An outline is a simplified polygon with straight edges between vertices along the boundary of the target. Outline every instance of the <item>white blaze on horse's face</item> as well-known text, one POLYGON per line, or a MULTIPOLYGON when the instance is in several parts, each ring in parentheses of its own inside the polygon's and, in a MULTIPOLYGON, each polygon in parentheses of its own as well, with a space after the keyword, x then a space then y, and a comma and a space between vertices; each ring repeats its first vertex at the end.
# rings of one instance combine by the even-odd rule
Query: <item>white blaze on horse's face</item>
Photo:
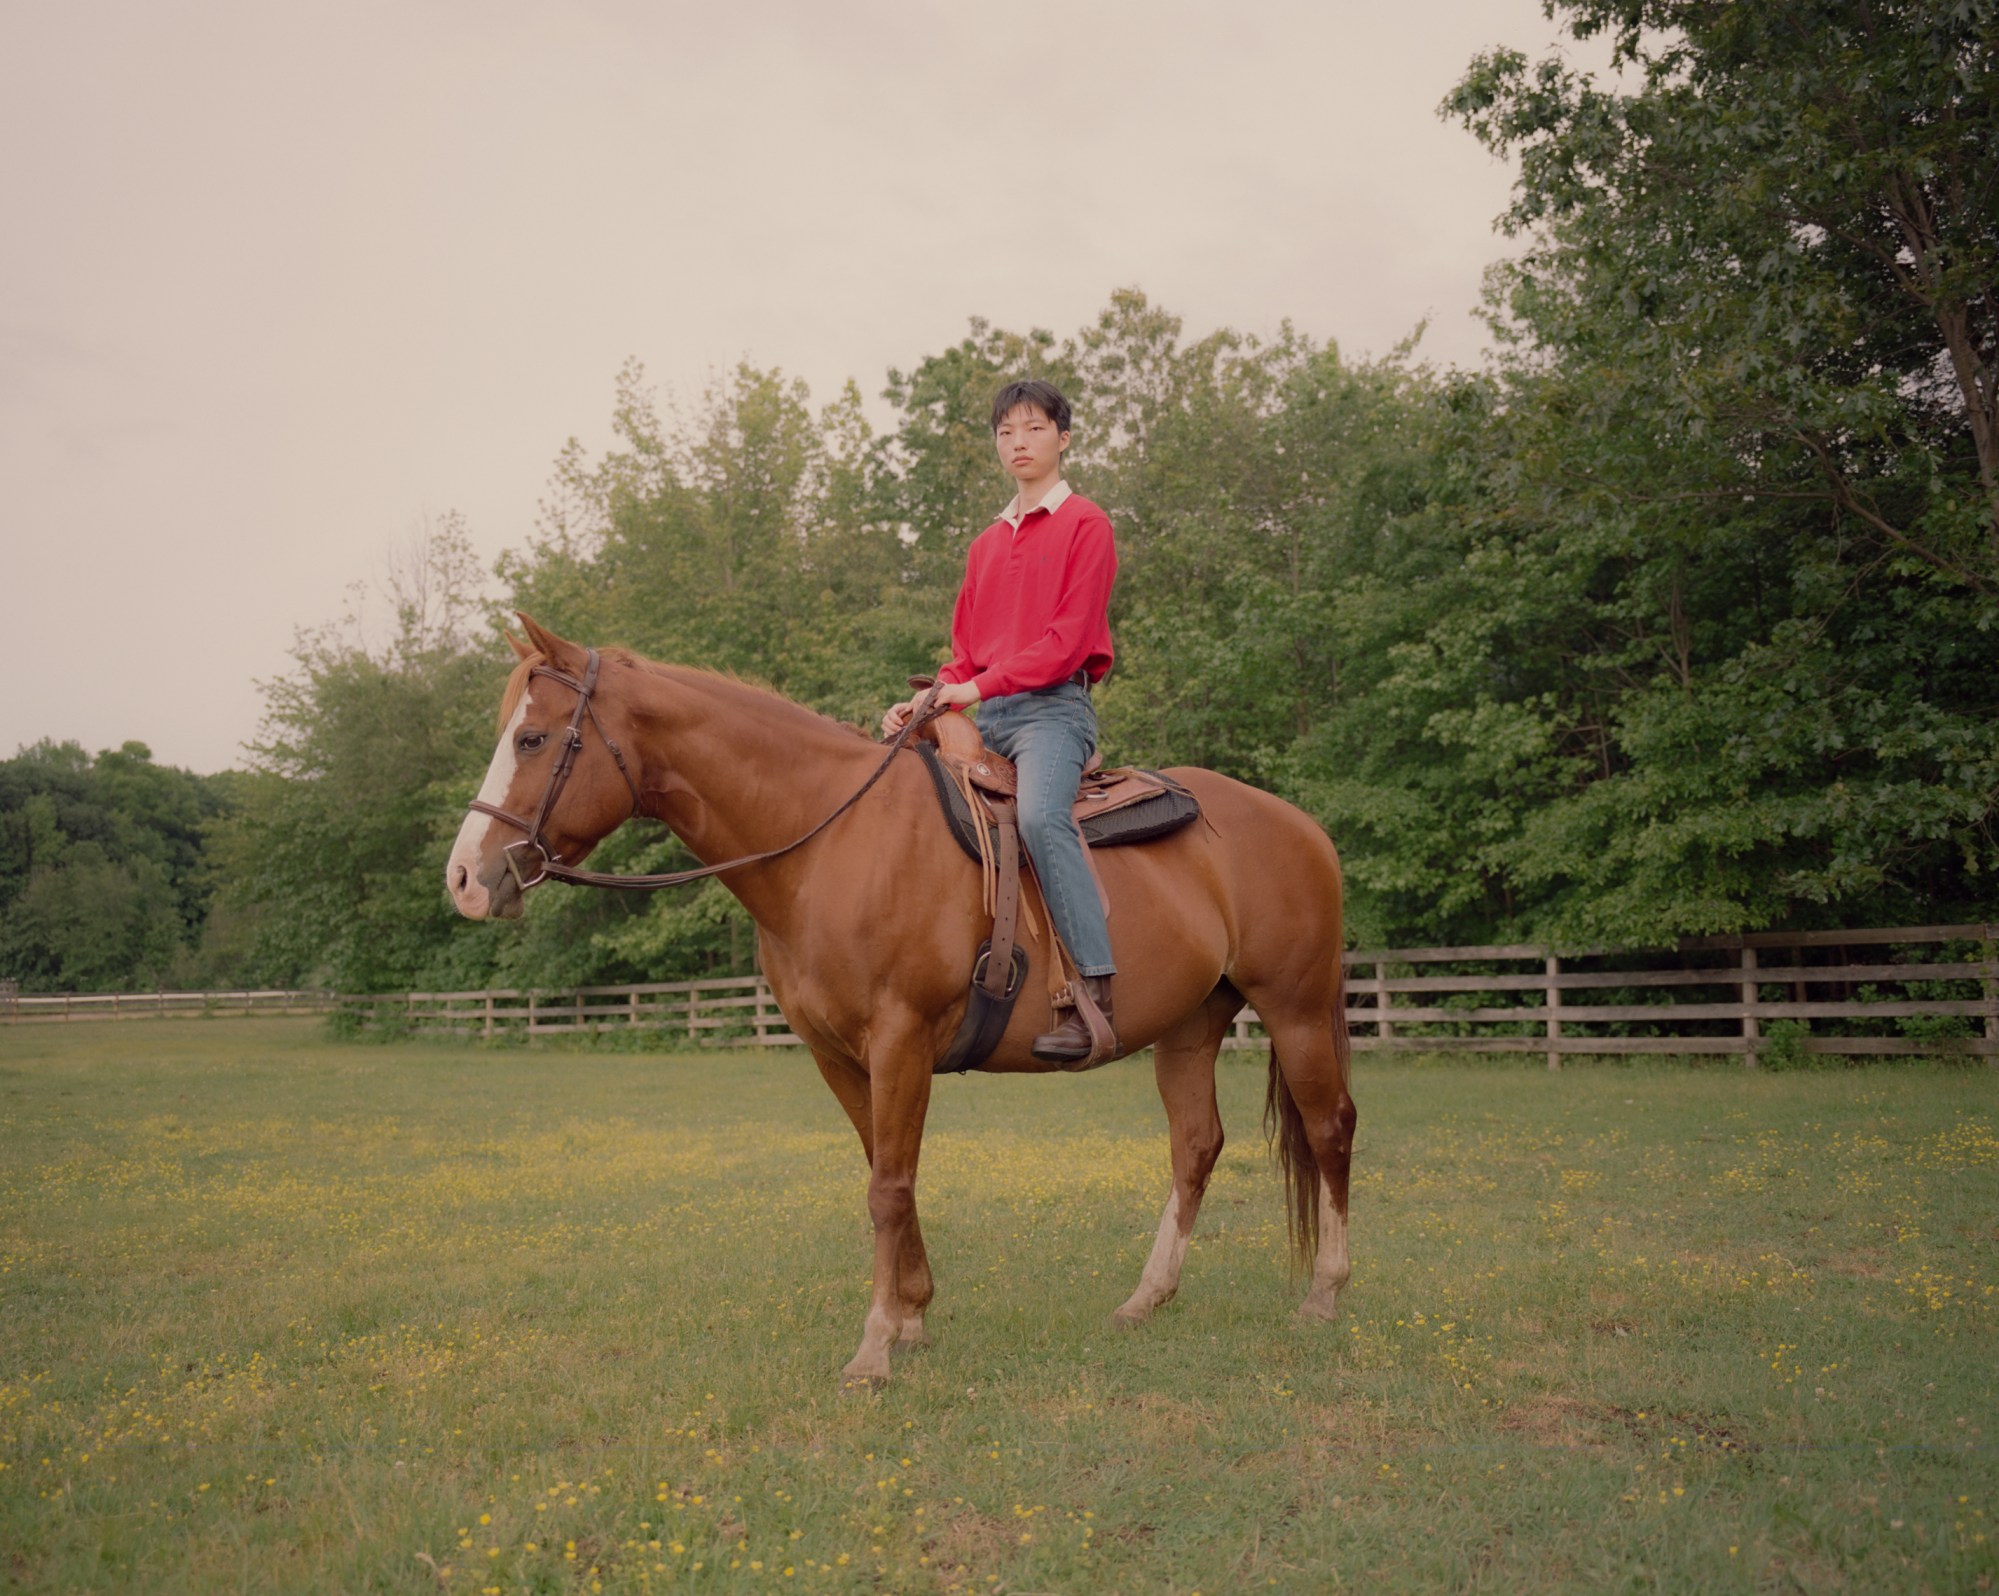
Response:
MULTIPOLYGON (((486 918, 492 909, 491 888, 505 875, 504 856, 498 846, 487 852, 495 826, 511 832, 503 823, 477 811, 468 811, 447 863, 447 887, 460 913, 475 920, 486 918)), ((518 768, 517 735, 526 719, 531 694, 524 691, 517 708, 502 732, 478 799, 504 809, 518 768)))

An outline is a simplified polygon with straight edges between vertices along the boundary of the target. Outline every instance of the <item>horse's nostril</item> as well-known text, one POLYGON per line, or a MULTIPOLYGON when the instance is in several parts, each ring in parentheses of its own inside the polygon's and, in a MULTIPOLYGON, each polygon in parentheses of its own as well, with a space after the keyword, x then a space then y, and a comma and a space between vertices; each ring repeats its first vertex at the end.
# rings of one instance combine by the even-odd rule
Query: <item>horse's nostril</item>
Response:
POLYGON ((469 878, 468 867, 461 863, 455 867, 453 875, 453 885, 455 890, 462 891, 466 888, 469 878))

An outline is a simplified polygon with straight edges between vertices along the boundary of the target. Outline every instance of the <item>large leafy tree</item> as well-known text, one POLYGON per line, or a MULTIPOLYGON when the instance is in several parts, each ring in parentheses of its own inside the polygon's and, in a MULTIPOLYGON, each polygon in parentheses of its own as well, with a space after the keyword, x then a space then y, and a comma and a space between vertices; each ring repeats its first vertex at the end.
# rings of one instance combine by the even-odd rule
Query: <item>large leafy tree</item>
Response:
POLYGON ((1442 782, 1464 823, 1461 870, 1513 924, 1547 935, 1627 940, 1813 919, 1924 917, 1972 907, 1995 864, 1992 632, 1999 609, 1999 503, 1992 495, 1995 356, 1999 356, 1999 221, 1990 151, 1999 141, 1993 6, 1565 0, 1555 6, 1580 36, 1609 33, 1624 78, 1611 84, 1501 50, 1477 60, 1447 106, 1496 149, 1520 154, 1522 175, 1506 222, 1527 247, 1493 274, 1494 321, 1507 344, 1472 454, 1482 498, 1443 610, 1409 617, 1397 680, 1410 721, 1382 720, 1392 734, 1462 751, 1442 782))
MULTIPOLYGON (((1999 596, 1999 162, 1999 8, 1989 0, 1777 0, 1749 7, 1719 0, 1559 0, 1578 36, 1606 34, 1634 87, 1604 87, 1555 60, 1532 67, 1515 51, 1482 56, 1447 103, 1486 144, 1521 155, 1522 177, 1506 225, 1532 246, 1498 275, 1508 306, 1535 345, 1597 366, 1594 421, 1697 446, 1653 495, 1663 503, 1697 492, 1719 506, 1742 496, 1819 503, 1906 573, 1934 573, 1990 597, 1999 596)), ((1632 493, 1638 457, 1591 473, 1632 493)))

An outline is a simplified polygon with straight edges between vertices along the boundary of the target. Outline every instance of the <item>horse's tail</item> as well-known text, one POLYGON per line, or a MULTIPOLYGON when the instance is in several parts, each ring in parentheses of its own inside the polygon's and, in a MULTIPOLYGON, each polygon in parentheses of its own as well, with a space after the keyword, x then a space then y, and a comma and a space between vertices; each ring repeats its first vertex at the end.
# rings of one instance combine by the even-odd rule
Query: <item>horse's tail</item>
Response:
POLYGON ((1306 1133, 1304 1119, 1282 1074, 1274 1039, 1270 1042, 1264 1125, 1288 1193, 1287 1216, 1294 1265, 1309 1270, 1317 1252, 1319 1229, 1319 1166, 1306 1133))
MULTIPOLYGON (((1309 1271, 1317 1254, 1320 1225, 1320 1167, 1305 1128, 1304 1118, 1281 1071, 1274 1038, 1270 1043, 1264 1124, 1288 1194, 1287 1219, 1294 1264, 1309 1271)), ((1346 1019, 1344 959, 1335 966, 1331 1021, 1332 1043, 1342 1097, 1349 1091, 1351 1046, 1346 1019)))

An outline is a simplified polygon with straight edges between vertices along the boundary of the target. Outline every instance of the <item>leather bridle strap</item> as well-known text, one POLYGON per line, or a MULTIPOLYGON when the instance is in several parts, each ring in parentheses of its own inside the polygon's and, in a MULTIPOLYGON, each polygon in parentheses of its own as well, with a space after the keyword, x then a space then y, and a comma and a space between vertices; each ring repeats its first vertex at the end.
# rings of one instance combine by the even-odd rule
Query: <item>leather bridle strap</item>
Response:
POLYGON ((529 676, 546 675, 578 692, 578 703, 570 721, 556 768, 532 822, 474 798, 468 807, 527 832, 527 840, 506 849, 508 867, 523 891, 547 879, 618 890, 651 891, 684 884, 785 855, 811 840, 856 804, 875 785, 919 727, 936 712, 934 702, 943 684, 932 684, 888 746, 881 762, 857 791, 803 835, 781 847, 693 869, 651 875, 624 875, 586 870, 563 863, 547 845, 541 830, 573 767, 581 742, 581 727, 586 713, 605 741, 633 793, 634 815, 643 812, 641 796, 617 744, 605 733, 590 704, 598 676, 599 654, 591 649, 582 681, 548 665, 536 666, 529 676), (531 847, 542 856, 531 878, 523 871, 516 854, 531 847))
POLYGON ((543 826, 570 777, 582 745, 582 723, 587 716, 604 741, 632 793, 634 815, 642 808, 639 790, 618 744, 606 733, 596 716, 592 702, 602 660, 593 648, 586 653, 586 667, 581 680, 545 662, 530 670, 530 682, 537 676, 546 676, 577 693, 577 702, 563 735, 557 762, 531 821, 476 798, 467 807, 502 821, 526 833, 527 841, 510 846, 507 852, 508 867, 523 888, 543 880, 550 866, 560 861, 546 845, 543 826), (532 846, 543 858, 534 880, 525 879, 517 854, 532 846))

